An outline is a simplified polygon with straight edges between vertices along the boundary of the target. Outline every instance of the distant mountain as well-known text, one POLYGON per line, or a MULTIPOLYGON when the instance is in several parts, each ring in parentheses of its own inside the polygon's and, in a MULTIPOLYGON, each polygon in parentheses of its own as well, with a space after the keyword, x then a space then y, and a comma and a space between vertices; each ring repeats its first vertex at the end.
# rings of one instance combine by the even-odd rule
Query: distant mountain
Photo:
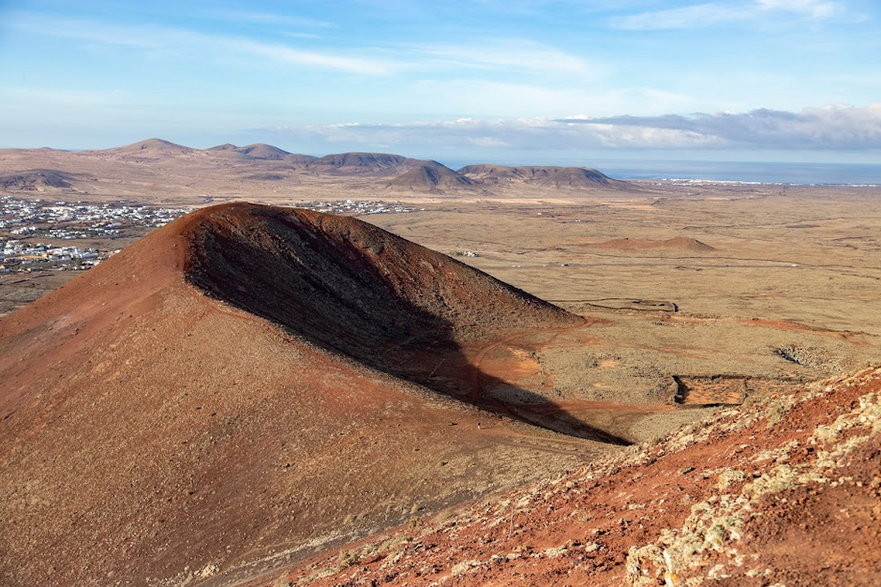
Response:
POLYGON ((295 163, 309 163, 317 158, 313 156, 300 154, 294 154, 275 146, 263 143, 259 143, 243 146, 239 146, 229 143, 223 144, 205 149, 206 152, 218 152, 233 153, 241 156, 246 159, 271 160, 283 160, 295 163))
POLYGON ((400 155, 380 153, 360 152, 345 152, 347 153, 332 154, 317 158, 312 163, 317 166, 321 165, 325 165, 338 168, 358 168, 376 170, 394 168, 399 168, 407 162, 412 160, 400 155))
POLYGON ((0 175, 0 187, 10 190, 31 191, 44 191, 48 188, 68 188, 72 186, 71 182, 77 178, 74 174, 52 169, 37 169, 16 173, 4 175, 0 175))
POLYGON ((121 155, 130 155, 156 157, 186 155, 201 151, 206 152, 231 152, 238 153, 250 159, 265 159, 276 160, 285 158, 291 154, 287 151, 271 145, 260 143, 243 146, 238 146, 228 143, 201 150, 176 144, 162 139, 153 138, 121 147, 102 150, 97 152, 121 155))
POLYGON ((291 154, 289 152, 268 144, 258 143, 237 148, 236 151, 248 157, 256 159, 281 159, 291 154))
POLYGON ((548 191, 640 190, 632 184, 612 179, 593 169, 569 167, 470 165, 455 171, 434 160, 411 158, 397 154, 370 152, 343 152, 319 157, 294 153, 263 142, 242 146, 226 142, 206 149, 197 149, 155 138, 123 146, 103 150, 67 151, 44 149, 0 149, 0 176, 4 177, 3 188, 12 191, 74 191, 85 196, 135 197, 150 201, 165 198, 201 199, 205 193, 228 197, 278 197, 286 190, 295 190, 301 198, 313 184, 326 194, 366 195, 380 190, 438 194, 462 190, 516 197, 533 188, 548 191))
POLYGON ((595 169, 578 167, 536 166, 523 166, 513 167, 483 164, 466 166, 458 170, 460 174, 473 180, 488 184, 495 184, 509 182, 521 182, 545 187, 570 188, 600 187, 617 189, 631 186, 627 183, 612 179, 595 169))
POLYGON ((435 192, 440 192, 446 189, 467 188, 475 186, 476 182, 438 163, 437 165, 422 165, 414 167, 395 177, 387 184, 387 188, 420 191, 428 190, 435 192))
POLYGON ((624 250, 648 250, 646 249, 673 251, 709 252, 717 249, 697 239, 685 237, 675 237, 665 240, 637 239, 621 238, 608 241, 595 245, 596 247, 601 248, 624 250))
POLYGON ((178 156, 190 154, 196 151, 195 149, 177 144, 162 139, 152 138, 124 146, 97 151, 101 153, 105 153, 123 156, 130 155, 149 157, 178 156))
POLYGON ((284 161, 292 163, 297 163, 308 164, 316 160, 318 158, 311 155, 291 153, 284 156, 283 159, 284 161))
POLYGON ((519 180, 523 179, 523 174, 517 171, 516 167, 488 164, 476 164, 463 167, 457 170, 458 173, 471 179, 483 183, 496 183, 503 180, 519 180))

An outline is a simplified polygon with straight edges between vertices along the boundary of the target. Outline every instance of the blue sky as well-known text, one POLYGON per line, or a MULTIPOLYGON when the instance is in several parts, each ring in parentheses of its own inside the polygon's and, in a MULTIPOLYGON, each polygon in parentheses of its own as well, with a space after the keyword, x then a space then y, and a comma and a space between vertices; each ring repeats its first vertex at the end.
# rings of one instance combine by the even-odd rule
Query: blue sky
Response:
POLYGON ((432 0, 248 1, 0 1, 0 147, 106 148, 155 136, 196 147, 267 142, 295 152, 318 154, 355 150, 387 151, 442 160, 517 162, 629 157, 668 159, 703 158, 881 162, 881 3, 876 0, 732 0, 728 1, 592 0, 432 0))

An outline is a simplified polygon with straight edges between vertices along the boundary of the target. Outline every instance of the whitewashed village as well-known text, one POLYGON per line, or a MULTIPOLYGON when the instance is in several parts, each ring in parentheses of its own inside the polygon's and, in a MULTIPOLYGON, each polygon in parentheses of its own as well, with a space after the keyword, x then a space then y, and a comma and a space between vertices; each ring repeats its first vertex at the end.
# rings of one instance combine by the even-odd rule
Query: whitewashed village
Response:
MULTIPOLYGON (((163 225, 190 211, 183 208, 165 208, 125 202, 112 202, 106 203, 51 201, 42 199, 24 199, 2 194, 0 198, 0 273, 12 273, 54 270, 83 270, 94 266, 118 251, 119 247, 106 246, 116 240, 142 236, 151 229, 163 225)), ((362 215, 412 212, 417 210, 396 202, 343 200, 329 201, 291 202, 292 205, 322 212, 345 215, 362 215)))

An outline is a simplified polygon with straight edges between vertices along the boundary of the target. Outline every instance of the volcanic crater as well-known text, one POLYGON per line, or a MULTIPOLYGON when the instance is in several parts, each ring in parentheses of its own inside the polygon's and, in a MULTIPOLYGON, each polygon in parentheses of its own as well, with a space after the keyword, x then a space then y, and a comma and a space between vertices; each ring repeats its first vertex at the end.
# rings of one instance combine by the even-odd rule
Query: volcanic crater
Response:
MULTIPOLYGON (((544 479, 617 453, 617 446, 660 439, 685 423, 698 423, 713 406, 775 401, 804 379, 856 361, 868 335, 807 327, 796 322, 681 315, 675 303, 637 297, 575 300, 567 307, 587 309, 578 316, 451 258, 359 220, 298 209, 236 203, 203 208, 158 229, 100 265, 0 320, 0 520, 0 584, 234 584, 389 528, 504 489, 544 479), (758 343, 742 344, 744 329, 749 329, 758 343)), ((508 520, 505 540, 515 538, 508 520)))
POLYGON ((413 511, 432 510, 561 469, 625 440, 584 423, 545 397, 481 370, 480 357, 516 335, 584 328, 586 320, 457 261, 358 220, 301 210, 237 203, 203 208, 159 229, 127 249, 0 322, 0 369, 5 387, 0 402, 4 518, 10 520, 0 538, 0 576, 5 584, 99 582, 111 575, 121 581, 182 580, 194 569, 221 567, 233 574, 284 563, 315 549, 404 521, 413 511))
POLYGON ((213 297, 279 325, 288 332, 327 349, 341 353, 369 367, 400 377, 495 412, 569 435, 616 444, 629 444, 627 440, 582 423, 542 395, 511 385, 502 399, 482 392, 508 383, 481 370, 463 347, 488 348, 511 333, 572 328, 584 325, 586 320, 464 264, 357 219, 298 209, 284 209, 235 203, 214 208, 188 230, 188 253, 184 268, 186 279, 213 297))

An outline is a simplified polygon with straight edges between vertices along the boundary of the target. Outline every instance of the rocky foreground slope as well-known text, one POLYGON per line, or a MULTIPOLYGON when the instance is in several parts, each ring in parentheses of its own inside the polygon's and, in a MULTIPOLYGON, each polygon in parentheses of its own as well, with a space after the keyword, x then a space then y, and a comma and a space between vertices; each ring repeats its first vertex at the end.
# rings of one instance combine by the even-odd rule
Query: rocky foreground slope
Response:
POLYGON ((881 585, 881 367, 807 385, 790 394, 755 398, 745 406, 723 410, 703 424, 686 427, 655 445, 633 446, 617 456, 572 470, 564 475, 487 498, 465 509, 451 510, 439 516, 414 519, 399 530, 355 543, 291 569, 255 580, 252 584, 293 585, 637 585, 881 585))
POLYGON ((102 264, 0 321, 0 585, 178 584, 216 575, 228 580, 295 559, 315 549, 389 527, 418 512, 429 511, 548 474, 603 450, 603 443, 577 439, 564 450, 543 447, 560 434, 450 398, 481 378, 460 352, 461 341, 490 343, 510 330, 582 324, 581 319, 465 265, 355 219, 248 204, 207 207, 164 226, 102 264), (492 418, 492 431, 478 428, 492 418))

